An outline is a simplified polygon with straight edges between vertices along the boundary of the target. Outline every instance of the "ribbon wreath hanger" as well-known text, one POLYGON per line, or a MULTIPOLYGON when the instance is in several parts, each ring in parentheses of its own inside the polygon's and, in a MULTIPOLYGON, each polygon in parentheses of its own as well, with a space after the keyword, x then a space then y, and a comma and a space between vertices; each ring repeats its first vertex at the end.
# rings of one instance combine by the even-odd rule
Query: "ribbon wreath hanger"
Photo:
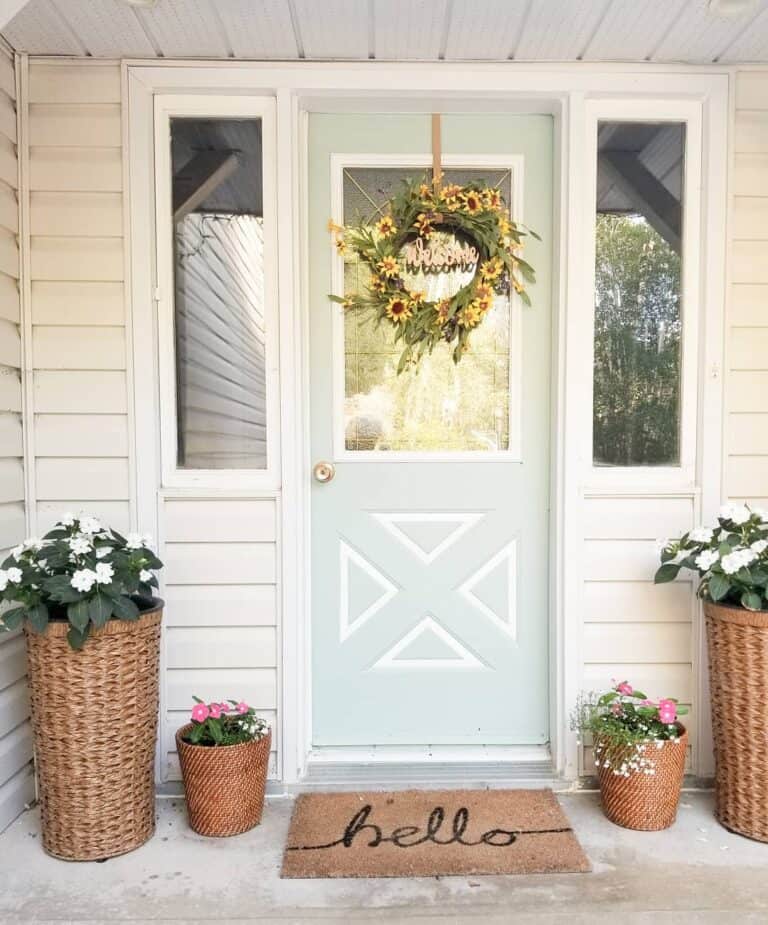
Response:
POLYGON ((433 178, 433 186, 436 194, 439 192, 442 182, 441 147, 441 115, 432 113, 432 156, 433 178))

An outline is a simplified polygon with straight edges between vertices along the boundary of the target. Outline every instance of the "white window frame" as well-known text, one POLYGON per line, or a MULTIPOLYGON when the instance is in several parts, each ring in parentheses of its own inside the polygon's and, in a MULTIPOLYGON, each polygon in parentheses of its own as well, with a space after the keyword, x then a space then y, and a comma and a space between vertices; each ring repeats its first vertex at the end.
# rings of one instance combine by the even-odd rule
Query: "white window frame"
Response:
POLYGON ((205 96, 158 94, 154 101, 155 139, 155 191, 157 266, 157 304, 160 405, 161 488, 275 489, 280 483, 279 436, 280 432, 277 254, 277 218, 276 195, 277 181, 275 100, 269 97, 213 95, 205 96), (262 131, 263 221, 264 229, 264 304, 266 373, 267 466, 262 469, 201 469, 183 468, 178 465, 176 350, 174 329, 175 297, 172 199, 171 121, 175 117, 260 119, 262 131))
MULTIPOLYGON (((516 293, 510 291, 509 394, 508 419, 508 448, 504 450, 413 451, 403 450, 377 450, 351 451, 346 449, 344 416, 345 388, 344 309, 339 305, 333 305, 333 461, 348 463, 415 462, 431 463, 448 462, 501 462, 522 463, 522 301, 516 293)), ((431 154, 358 154, 332 153, 330 160, 333 221, 343 226, 344 207, 343 196, 343 177, 345 169, 379 167, 409 169, 429 169, 433 163, 431 154)), ((478 169, 509 170, 511 193, 510 211, 513 220, 519 224, 523 222, 524 192, 524 156, 512 154, 454 154, 442 156, 443 167, 450 169, 478 169)), ((331 277, 332 292, 339 296, 344 296, 344 258, 333 251, 331 277)))
POLYGON ((583 361, 589 364, 589 374, 585 383, 585 414, 582 458, 588 464, 587 480, 591 488, 652 487, 678 488, 695 486, 696 482, 698 393, 699 389, 699 329, 702 226, 700 202, 702 183, 702 116, 700 103, 687 100, 645 98, 592 98, 585 101, 584 133, 584 175, 582 213, 587 224, 582 239, 583 302, 581 313, 586 322, 585 337, 588 332, 588 349, 583 361), (599 122, 658 122, 683 123, 685 127, 682 208, 681 334, 679 464, 672 466, 596 466, 593 459, 594 342, 595 318, 594 304, 596 231, 595 210, 598 163, 597 137, 599 122))

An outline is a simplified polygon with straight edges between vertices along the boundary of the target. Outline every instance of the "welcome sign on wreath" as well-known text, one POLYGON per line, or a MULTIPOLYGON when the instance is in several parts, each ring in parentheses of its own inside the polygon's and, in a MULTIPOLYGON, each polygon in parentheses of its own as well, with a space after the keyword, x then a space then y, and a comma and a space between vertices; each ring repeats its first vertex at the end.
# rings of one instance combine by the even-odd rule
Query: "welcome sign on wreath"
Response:
POLYGON ((484 183, 442 185, 438 167, 433 184, 405 181, 402 191, 388 202, 381 218, 374 223, 344 227, 331 220, 328 225, 339 253, 355 253, 371 272, 365 290, 343 296, 329 296, 348 310, 366 313, 374 323, 392 325, 395 341, 404 343, 397 372, 416 364, 442 342, 451 346, 456 364, 469 347, 471 332, 479 326, 493 307, 494 295, 516 291, 527 306, 531 304, 524 285, 535 281, 534 269, 522 258, 523 238, 529 234, 538 239, 536 234, 513 221, 499 190, 484 183))

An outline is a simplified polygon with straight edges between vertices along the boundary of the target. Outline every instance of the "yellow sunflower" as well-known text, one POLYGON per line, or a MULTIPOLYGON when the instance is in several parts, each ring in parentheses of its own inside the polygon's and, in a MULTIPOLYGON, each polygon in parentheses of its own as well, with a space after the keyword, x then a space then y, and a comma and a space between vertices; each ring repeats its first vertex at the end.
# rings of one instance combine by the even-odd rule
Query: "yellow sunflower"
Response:
POLYGON ((330 233, 335 234, 341 233, 344 231, 344 227, 337 224, 331 219, 329 219, 327 225, 327 229, 330 233))
POLYGON ((355 305, 355 300, 354 295, 348 294, 344 296, 344 300, 341 304, 342 308, 346 310, 353 308, 355 305))
POLYGON ((500 191, 494 188, 484 190, 483 197, 486 208, 493 210, 499 210, 502 206, 502 199, 500 191))
POLYGON ((391 256, 385 256, 377 264, 380 275, 388 279, 396 278, 401 270, 396 259, 391 256))
POLYGON ((344 237, 338 237, 335 241, 335 246, 338 253, 342 256, 347 250, 347 246, 343 238, 344 237))
POLYGON ((442 327, 446 322, 448 320, 450 307, 450 300, 446 299, 442 299, 436 306, 437 316, 436 320, 437 326, 442 327))
POLYGON ((425 213, 419 213, 415 222, 414 221, 414 226, 419 232, 422 237, 429 238, 435 231, 432 221, 432 217, 425 213))
POLYGON ((396 232, 396 227, 392 218, 390 215, 384 215, 376 224, 377 229, 381 236, 385 238, 390 236, 396 232))
POLYGON ((432 188, 427 184, 424 183, 419 186, 418 194, 421 199, 427 199, 431 198, 432 194, 432 188))
POLYGON ((386 315, 393 323, 397 324, 406 322, 412 315, 411 304, 407 298, 400 296, 393 296, 387 305, 386 310, 386 315))
POLYGON ((372 275, 369 285, 371 291, 380 293, 384 291, 386 287, 386 283, 380 276, 376 275, 372 275))
POLYGON ((498 257, 495 257, 482 264, 480 269, 481 275, 481 279, 485 282, 493 282, 498 279, 502 272, 504 265, 502 260, 498 257))
POLYGON ((462 327, 469 328, 474 328, 481 320, 484 313, 477 300, 473 300, 464 307, 459 314, 458 322, 462 327))
POLYGON ((499 233, 501 237, 507 237, 511 234, 512 228, 511 222, 509 220, 505 215, 499 217, 498 223, 499 233))
POLYGON ((483 210, 483 201, 480 193, 473 190, 468 190, 463 193, 461 198, 465 211, 471 214, 476 214, 483 210))
POLYGON ((487 312, 492 307, 493 301, 493 291, 491 287, 486 284, 482 284, 477 287, 475 294, 478 306, 483 313, 487 312))

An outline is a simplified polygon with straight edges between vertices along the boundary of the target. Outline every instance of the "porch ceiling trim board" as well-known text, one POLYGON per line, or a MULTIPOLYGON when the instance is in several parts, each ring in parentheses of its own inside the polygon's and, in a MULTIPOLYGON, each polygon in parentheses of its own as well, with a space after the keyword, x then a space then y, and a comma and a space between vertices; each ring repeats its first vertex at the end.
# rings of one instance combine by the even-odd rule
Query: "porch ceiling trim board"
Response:
POLYGON ((227 59, 319 60, 578 61, 652 61, 702 63, 768 61, 768 0, 759 0, 744 15, 731 17, 712 13, 706 0, 592 0, 541 0, 513 3, 503 0, 375 0, 324 0, 323 4, 302 0, 227 0, 164 0, 152 9, 132 8, 120 0, 5 0, 0 10, 0 27, 15 50, 28 53, 103 57, 203 57, 227 59))

